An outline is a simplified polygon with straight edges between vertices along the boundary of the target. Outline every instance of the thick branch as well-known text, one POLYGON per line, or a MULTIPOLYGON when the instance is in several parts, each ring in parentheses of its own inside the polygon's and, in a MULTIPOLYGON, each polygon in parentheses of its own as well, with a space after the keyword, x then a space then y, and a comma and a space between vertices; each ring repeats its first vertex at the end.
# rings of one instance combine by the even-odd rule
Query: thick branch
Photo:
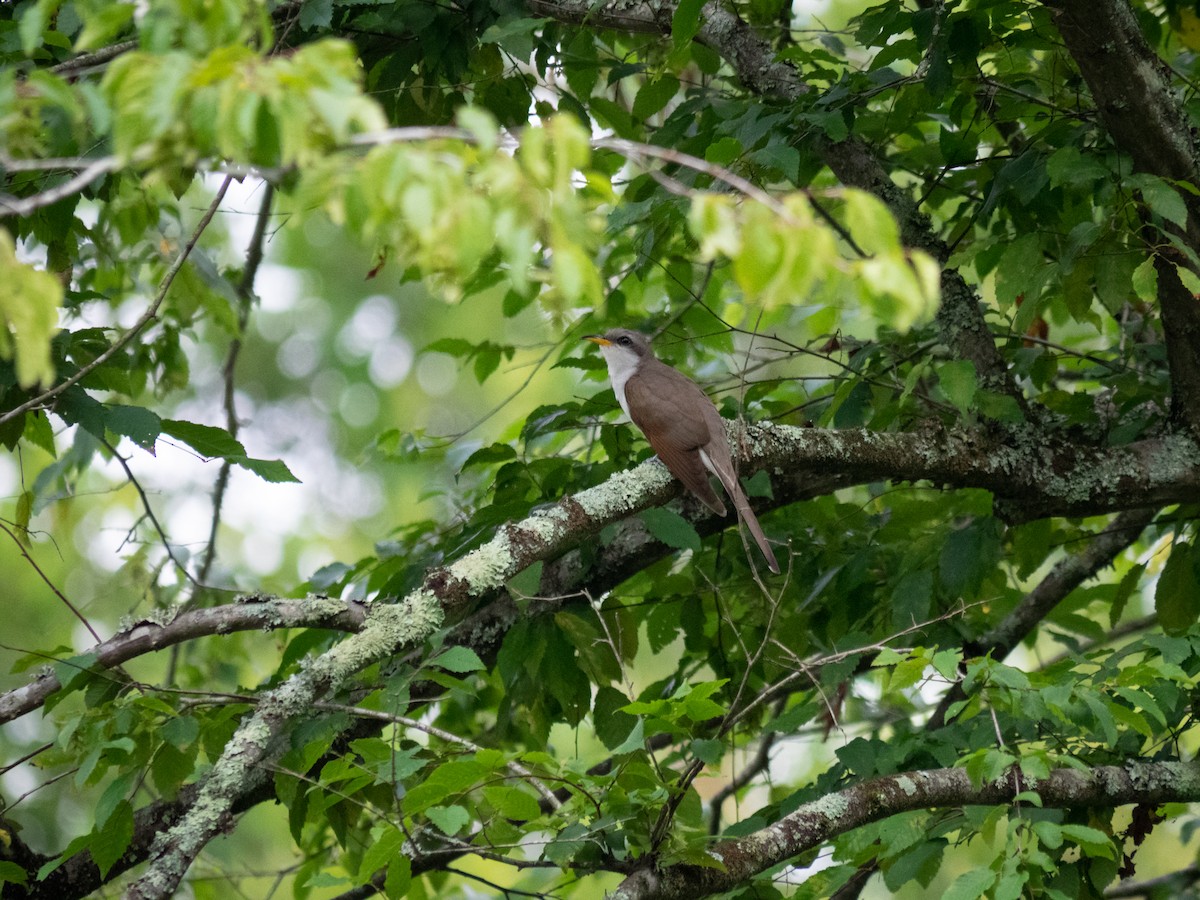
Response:
POLYGON ((1171 89, 1168 69, 1147 43, 1127 0, 1045 0, 1047 6, 1054 11, 1057 28, 1090 90, 1103 124, 1120 149, 1130 154, 1139 170, 1164 177, 1196 183, 1200 167, 1192 140, 1188 118, 1171 89))
POLYGON ((1156 805, 1171 802, 1195 802, 1200 800, 1200 764, 1175 762, 1132 762, 1125 765, 1100 767, 1086 772, 1062 767, 1041 781, 1024 780, 1017 772, 981 786, 974 786, 962 768, 910 772, 873 779, 806 804, 770 826, 746 837, 720 842, 708 852, 723 864, 723 869, 686 865, 642 869, 625 880, 611 896, 625 900, 645 898, 690 900, 743 885, 754 876, 854 828, 906 811, 973 804, 1008 804, 1022 791, 1036 790, 1044 807, 1112 807, 1132 803, 1156 805))

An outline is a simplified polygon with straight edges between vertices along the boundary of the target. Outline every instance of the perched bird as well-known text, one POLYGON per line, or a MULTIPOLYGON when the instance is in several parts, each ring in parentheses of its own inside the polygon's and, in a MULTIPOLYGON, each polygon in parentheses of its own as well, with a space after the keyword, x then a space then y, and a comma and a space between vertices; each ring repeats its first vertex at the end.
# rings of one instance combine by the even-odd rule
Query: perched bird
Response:
POLYGON ((733 502, 738 515, 750 531, 773 573, 781 572, 778 563, 737 478, 722 417, 702 389, 686 376, 656 358, 646 335, 627 329, 614 329, 602 335, 589 335, 584 338, 597 344, 606 360, 613 389, 621 408, 640 429, 669 471, 716 514, 724 516, 727 508, 708 480, 708 472, 716 476, 733 502))

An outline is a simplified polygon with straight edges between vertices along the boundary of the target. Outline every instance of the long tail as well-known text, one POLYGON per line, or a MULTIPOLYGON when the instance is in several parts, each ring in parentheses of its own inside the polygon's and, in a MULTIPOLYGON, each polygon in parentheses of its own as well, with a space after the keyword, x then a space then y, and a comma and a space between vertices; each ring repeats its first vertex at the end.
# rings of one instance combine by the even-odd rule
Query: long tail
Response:
POLYGON ((780 567, 763 531, 735 474, 721 471, 718 467, 716 474, 732 500, 739 517, 746 525, 762 553, 772 574, 780 574, 780 567))

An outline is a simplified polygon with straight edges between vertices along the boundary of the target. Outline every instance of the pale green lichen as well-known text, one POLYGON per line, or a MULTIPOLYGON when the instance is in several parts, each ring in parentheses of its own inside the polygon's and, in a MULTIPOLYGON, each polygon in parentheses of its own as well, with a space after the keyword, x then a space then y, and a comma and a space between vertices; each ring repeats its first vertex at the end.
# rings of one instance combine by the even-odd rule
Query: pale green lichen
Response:
POLYGON ((486 591, 500 586, 511 575, 516 562, 514 550, 506 528, 501 528, 495 537, 486 544, 455 562, 451 568, 453 576, 465 582, 472 594, 478 595, 486 591))
POLYGON ((834 793, 805 804, 804 810, 810 814, 822 816, 829 821, 838 821, 849 812, 850 802, 847 797, 839 793, 834 793))
POLYGON ((906 775, 900 775, 895 780, 895 786, 907 796, 911 797, 916 795, 918 788, 917 784, 910 778, 906 775))
POLYGON ((401 648, 423 641, 443 624, 444 614, 438 598, 427 589, 418 589, 396 604, 374 604, 360 632, 344 640, 314 662, 312 669, 315 677, 328 677, 338 684, 345 677, 393 654, 401 648))
POLYGON ((305 604, 314 613, 322 618, 334 618, 346 611, 348 602, 322 595, 309 594, 304 599, 305 604))

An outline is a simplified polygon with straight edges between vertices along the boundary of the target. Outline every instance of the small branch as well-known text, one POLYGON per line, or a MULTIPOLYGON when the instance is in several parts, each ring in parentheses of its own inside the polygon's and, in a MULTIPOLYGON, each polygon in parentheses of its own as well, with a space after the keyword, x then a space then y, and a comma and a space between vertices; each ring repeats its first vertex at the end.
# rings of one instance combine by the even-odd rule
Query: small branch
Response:
MULTIPOLYGON (((273 201, 274 189, 270 182, 265 182, 264 194, 257 217, 254 231, 248 246, 245 265, 238 286, 239 303, 238 330, 230 344, 223 369, 226 429, 235 439, 240 429, 235 403, 235 371, 243 344, 243 334, 247 326, 252 303, 254 282, 263 257, 263 247, 273 201)), ((205 584, 216 556, 216 541, 232 463, 226 458, 221 464, 214 486, 210 530, 203 561, 197 579, 200 584, 205 584)))
MULTIPOLYGON (((237 603, 184 613, 167 623, 142 622, 85 651, 96 656, 96 665, 109 669, 136 657, 193 639, 239 631, 304 627, 355 631, 361 628, 366 616, 366 607, 361 604, 325 598, 311 598, 302 600, 268 599, 237 603)), ((10 721, 39 707, 61 684, 54 672, 45 672, 25 686, 0 695, 0 724, 10 721)))
POLYGON ((137 39, 125 41, 102 48, 93 52, 80 55, 51 68, 50 71, 55 74, 76 74, 80 70, 104 64, 129 51, 136 49, 140 45, 137 39))
MULTIPOLYGON (((333 703, 323 702, 314 705, 319 709, 347 713, 354 716, 398 725, 419 731, 474 753, 479 753, 483 749, 477 744, 440 728, 408 717, 365 708, 333 703)), ((558 809, 562 804, 555 795, 529 770, 514 760, 510 760, 505 766, 517 777, 526 781, 538 791, 551 809, 558 809)))
POLYGON ((748 785, 769 766, 771 750, 779 736, 777 732, 769 732, 761 739, 753 757, 730 781, 710 798, 709 833, 714 836, 721 831, 721 808, 726 800, 748 785))
POLYGON ((97 368, 103 365, 138 335, 155 317, 168 292, 171 285, 217 211, 233 179, 226 177, 213 200, 190 237, 166 273, 151 304, 138 320, 109 348, 57 385, 0 416, 1 425, 32 409, 42 407, 80 381, 97 368))
MULTIPOLYGON (((158 535, 167 555, 184 577, 195 586, 199 587, 199 583, 188 571, 186 566, 175 555, 170 543, 169 539, 155 514, 145 491, 133 473, 126 459, 105 439, 101 439, 101 443, 107 448, 123 469, 129 482, 138 494, 146 516, 150 521, 158 535)), ((93 634, 99 642, 100 638, 93 634)))
POLYGON ((51 205, 81 190, 102 175, 117 169, 122 163, 115 157, 104 157, 90 163, 80 172, 58 185, 24 199, 0 194, 0 218, 11 216, 24 217, 43 207, 51 205))
POLYGON ((1141 881, 1125 880, 1105 890, 1103 895, 1106 900, 1113 898, 1186 896, 1189 888, 1200 880, 1200 865, 1192 864, 1171 873, 1141 881))
POLYGON ((977 656, 990 653, 998 660, 1004 658, 1064 599, 1078 586, 1112 564, 1118 555, 1134 543, 1153 519, 1157 511, 1153 509, 1132 510, 1119 515, 1080 552, 1069 556, 1057 563, 1042 581, 1030 591, 996 627, 964 647, 964 654, 977 656))

